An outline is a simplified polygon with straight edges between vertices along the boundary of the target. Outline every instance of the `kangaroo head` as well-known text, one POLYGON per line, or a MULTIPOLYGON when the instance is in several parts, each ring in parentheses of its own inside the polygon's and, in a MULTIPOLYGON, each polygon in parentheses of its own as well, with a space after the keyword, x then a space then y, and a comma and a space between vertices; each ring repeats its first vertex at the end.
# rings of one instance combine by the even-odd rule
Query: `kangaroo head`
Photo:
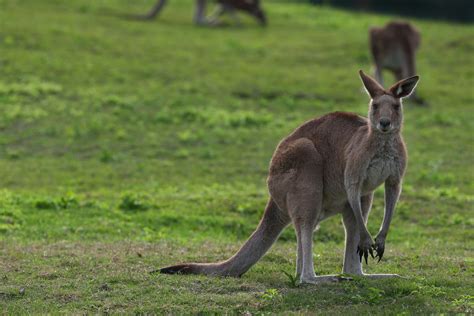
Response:
POLYGON ((388 133, 399 132, 401 128, 403 120, 402 102, 401 99, 409 96, 415 88, 419 79, 419 76, 410 77, 399 81, 386 90, 374 79, 360 70, 359 73, 365 88, 371 99, 369 106, 369 119, 372 130, 381 133, 388 133))
POLYGON ((253 5, 252 11, 252 15, 254 15, 260 23, 261 25, 265 26, 267 22, 265 13, 261 7, 260 0, 254 0, 253 5))
POLYGON ((256 8, 252 13, 257 19, 262 26, 266 26, 267 22, 265 13, 264 12, 261 8, 256 8))

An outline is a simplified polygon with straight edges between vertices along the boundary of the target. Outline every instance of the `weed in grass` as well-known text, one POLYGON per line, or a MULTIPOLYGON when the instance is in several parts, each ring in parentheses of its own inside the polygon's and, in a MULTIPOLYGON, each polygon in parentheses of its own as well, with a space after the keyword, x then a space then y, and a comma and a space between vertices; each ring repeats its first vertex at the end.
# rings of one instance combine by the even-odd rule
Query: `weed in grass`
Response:
POLYGON ((14 149, 6 149, 6 157, 9 159, 13 160, 20 159, 22 155, 21 152, 21 151, 14 149))
POLYGON ((107 150, 103 150, 101 153, 99 160, 103 163, 108 163, 112 162, 116 159, 114 155, 109 151, 107 150))
POLYGON ((282 269, 282 273, 288 278, 288 283, 290 287, 294 288, 298 286, 298 278, 294 275, 283 270, 282 269))
POLYGON ((282 295, 279 291, 280 290, 273 288, 269 288, 271 289, 267 289, 260 295, 260 299, 268 303, 276 301, 281 299, 282 295))
POLYGON ((150 206, 147 201, 149 199, 144 195, 136 193, 127 193, 122 196, 119 206, 120 209, 126 211, 143 211, 148 210, 150 206))
POLYGON ((77 207, 79 204, 77 197, 74 194, 70 193, 63 196, 56 198, 39 198, 34 200, 33 204, 36 209, 41 209, 45 210, 50 209, 50 210, 54 209, 58 210, 63 209, 68 209, 73 207, 77 207))
POLYGON ((23 221, 23 215, 20 209, 16 208, 15 207, 10 205, 11 206, 0 206, 0 233, 5 233, 10 231, 14 229, 18 229, 21 225, 23 221))
POLYGON ((22 83, 16 83, 6 84, 0 82, 0 95, 15 95, 24 96, 32 98, 36 98, 42 96, 50 94, 57 94, 62 92, 62 87, 56 83, 46 82, 41 81, 35 78, 30 78, 22 83))
POLYGON ((474 310, 474 295, 462 295, 458 298, 453 300, 451 304, 458 312, 463 313, 471 314, 474 310))

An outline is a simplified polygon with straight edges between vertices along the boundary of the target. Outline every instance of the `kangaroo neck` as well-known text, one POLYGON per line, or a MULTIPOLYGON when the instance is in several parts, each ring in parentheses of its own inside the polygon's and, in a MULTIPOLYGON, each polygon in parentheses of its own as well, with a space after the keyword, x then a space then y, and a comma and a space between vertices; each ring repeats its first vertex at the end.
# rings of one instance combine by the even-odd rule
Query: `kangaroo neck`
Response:
POLYGON ((395 144, 400 142, 401 136, 400 131, 394 131, 386 133, 381 132, 371 127, 369 122, 368 128, 364 131, 362 135, 356 136, 357 141, 353 143, 360 152, 365 151, 371 156, 377 156, 385 152, 391 152, 396 145, 395 144))

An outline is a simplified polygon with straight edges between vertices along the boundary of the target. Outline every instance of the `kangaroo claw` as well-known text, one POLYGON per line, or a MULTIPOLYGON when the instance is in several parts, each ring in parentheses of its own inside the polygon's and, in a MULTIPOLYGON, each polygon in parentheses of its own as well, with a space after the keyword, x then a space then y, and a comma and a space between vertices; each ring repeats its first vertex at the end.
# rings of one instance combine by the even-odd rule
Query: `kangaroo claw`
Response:
POLYGON ((384 251, 384 249, 379 250, 381 251, 377 251, 378 253, 378 257, 379 257, 378 261, 379 263, 381 259, 382 259, 384 251))
POLYGON ((372 257, 373 259, 374 257, 372 249, 366 250, 364 250, 359 247, 358 246, 357 253, 359 256, 360 262, 362 262, 362 259, 363 257, 367 265, 368 264, 368 260, 369 250, 372 257))

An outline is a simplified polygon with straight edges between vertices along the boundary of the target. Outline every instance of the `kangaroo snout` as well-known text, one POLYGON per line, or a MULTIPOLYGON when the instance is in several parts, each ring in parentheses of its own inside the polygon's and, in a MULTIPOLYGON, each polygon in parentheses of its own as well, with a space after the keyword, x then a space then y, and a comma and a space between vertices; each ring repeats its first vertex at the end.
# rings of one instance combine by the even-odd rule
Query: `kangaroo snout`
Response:
POLYGON ((391 122, 390 119, 386 118, 381 118, 379 122, 379 129, 384 132, 385 132, 389 130, 391 126, 391 122))

